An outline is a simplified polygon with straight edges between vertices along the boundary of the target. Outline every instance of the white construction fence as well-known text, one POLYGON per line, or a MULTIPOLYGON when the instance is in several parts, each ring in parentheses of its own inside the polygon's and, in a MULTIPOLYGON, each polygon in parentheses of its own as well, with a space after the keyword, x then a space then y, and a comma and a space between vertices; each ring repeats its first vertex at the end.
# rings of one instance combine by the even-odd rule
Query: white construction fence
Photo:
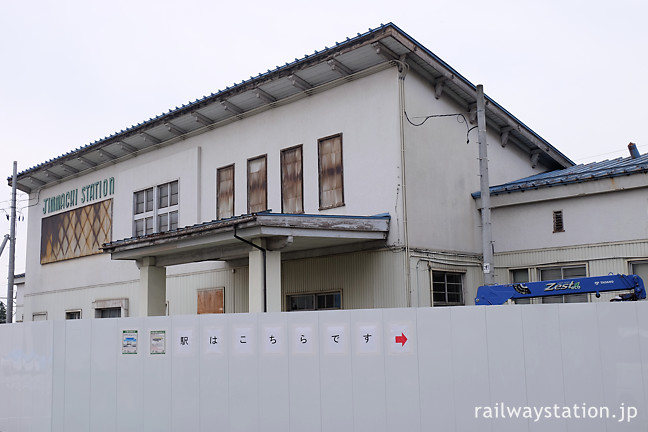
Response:
POLYGON ((186 316, 36 322, 0 326, 0 432, 151 431, 374 431, 518 431, 648 431, 648 302, 407 309, 355 310, 320 312, 186 316))

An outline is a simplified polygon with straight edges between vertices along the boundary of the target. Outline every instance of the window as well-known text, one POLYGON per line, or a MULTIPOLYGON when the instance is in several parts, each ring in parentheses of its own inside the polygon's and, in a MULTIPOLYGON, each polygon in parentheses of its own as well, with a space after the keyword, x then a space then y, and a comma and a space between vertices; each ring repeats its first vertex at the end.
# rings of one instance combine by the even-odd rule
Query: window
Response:
POLYGON ((116 299, 98 300, 93 302, 93 307, 95 311, 95 318, 111 318, 128 317, 128 309, 129 301, 126 297, 122 299, 116 299))
POLYGON ((303 213, 303 178, 302 171, 303 167, 302 156, 302 146, 298 146, 287 149, 281 151, 281 183, 282 205, 282 213, 303 213))
POLYGON ((134 193, 133 199, 134 205, 133 236, 140 236, 173 230, 178 228, 178 181, 167 183, 143 190, 134 193))
POLYGON ((433 302, 434 306, 459 305, 463 305, 462 273, 452 273, 437 271, 432 271, 432 286, 433 302))
POLYGON ((39 312, 37 313, 33 313, 32 318, 33 321, 43 321, 47 320, 47 312, 39 312))
POLYGON ((224 287, 200 290, 197 293, 197 314, 220 313, 224 313, 224 287))
MULTIPOLYGON (((529 282, 529 272, 527 268, 522 269, 514 269, 510 270, 510 277, 511 283, 522 283, 529 282)), ((523 298, 519 299, 515 299, 514 302, 517 304, 531 304, 531 298, 523 298)))
POLYGON ((287 311, 309 311, 316 310, 341 309, 341 292, 332 292, 330 293, 307 294, 291 295, 287 296, 287 311))
POLYGON ((121 317, 121 308, 117 307, 113 307, 109 308, 99 308, 95 309, 95 318, 117 318, 121 317))
POLYGON ((267 182, 266 155, 247 160, 248 162, 248 213, 257 213, 267 210, 267 182))
POLYGON ((217 219, 225 219, 233 217, 234 213, 234 165, 224 167, 217 169, 217 219))
POLYGON ((69 310, 65 312, 65 318, 66 320, 81 319, 81 310, 69 310))
POLYGON ((554 233, 561 232, 565 232, 564 228, 563 215, 562 210, 558 210, 560 211, 554 211, 553 214, 553 231, 554 233))
POLYGON ((320 210, 325 209, 339 207, 344 205, 343 180, 342 141, 342 135, 337 135, 328 138, 320 139, 318 143, 318 155, 319 187, 319 202, 320 210))
MULTIPOLYGON (((543 268, 539 269, 540 281, 566 279, 583 277, 587 277, 587 270, 585 265, 578 265, 576 266, 564 266, 543 268)), ((560 295, 541 297, 542 303, 569 303, 588 302, 589 297, 587 293, 581 293, 579 294, 574 294, 560 295)))

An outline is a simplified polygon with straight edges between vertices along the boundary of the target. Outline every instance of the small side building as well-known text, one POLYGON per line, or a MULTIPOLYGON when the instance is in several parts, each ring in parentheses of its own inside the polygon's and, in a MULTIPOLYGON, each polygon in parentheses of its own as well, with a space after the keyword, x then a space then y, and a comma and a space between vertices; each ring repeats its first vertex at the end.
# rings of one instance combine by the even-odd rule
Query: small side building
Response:
MULTIPOLYGON (((610 273, 637 274, 648 282, 648 202, 646 198, 648 190, 648 155, 639 155, 632 143, 631 156, 552 171, 491 187, 491 198, 496 278, 499 283, 524 282, 587 276, 602 276, 610 273)), ((533 300, 533 302, 558 302, 607 301, 618 293, 602 293, 599 300, 588 294, 582 294, 533 300)), ((474 196, 479 207, 479 194, 475 192, 474 196)))

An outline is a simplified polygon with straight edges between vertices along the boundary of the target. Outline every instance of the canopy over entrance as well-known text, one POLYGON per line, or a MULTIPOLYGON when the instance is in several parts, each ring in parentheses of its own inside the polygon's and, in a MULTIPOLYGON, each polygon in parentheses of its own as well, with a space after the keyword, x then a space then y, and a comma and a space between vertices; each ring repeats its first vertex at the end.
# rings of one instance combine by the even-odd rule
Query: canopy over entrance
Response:
POLYGON ((102 248, 105 253, 110 253, 113 260, 135 260, 140 268, 140 302, 139 315, 165 315, 166 271, 167 266, 203 261, 249 259, 250 312, 281 310, 281 258, 315 256, 384 246, 389 230, 390 215, 386 214, 371 216, 351 216, 259 213, 204 223, 172 231, 125 239, 104 244, 102 248))

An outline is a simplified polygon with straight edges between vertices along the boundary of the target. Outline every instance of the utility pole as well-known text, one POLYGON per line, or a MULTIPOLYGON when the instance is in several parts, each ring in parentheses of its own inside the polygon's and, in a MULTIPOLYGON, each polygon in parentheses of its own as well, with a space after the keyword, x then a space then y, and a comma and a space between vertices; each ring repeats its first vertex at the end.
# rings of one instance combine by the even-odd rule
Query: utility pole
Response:
POLYGON ((490 285, 494 283, 494 277, 492 265, 493 260, 490 199, 488 167, 486 121, 485 112, 485 100, 482 84, 477 86, 477 113, 479 152, 480 180, 481 204, 482 234, 483 260, 483 265, 484 285, 490 285))
POLYGON ((13 165, 12 190, 10 224, 11 224, 10 231, 10 248, 9 263, 8 278, 7 301, 7 323, 12 323, 13 319, 13 293, 14 283, 15 261, 15 244, 16 236, 15 238, 16 224, 16 195, 17 173, 17 162, 14 160, 13 165))

